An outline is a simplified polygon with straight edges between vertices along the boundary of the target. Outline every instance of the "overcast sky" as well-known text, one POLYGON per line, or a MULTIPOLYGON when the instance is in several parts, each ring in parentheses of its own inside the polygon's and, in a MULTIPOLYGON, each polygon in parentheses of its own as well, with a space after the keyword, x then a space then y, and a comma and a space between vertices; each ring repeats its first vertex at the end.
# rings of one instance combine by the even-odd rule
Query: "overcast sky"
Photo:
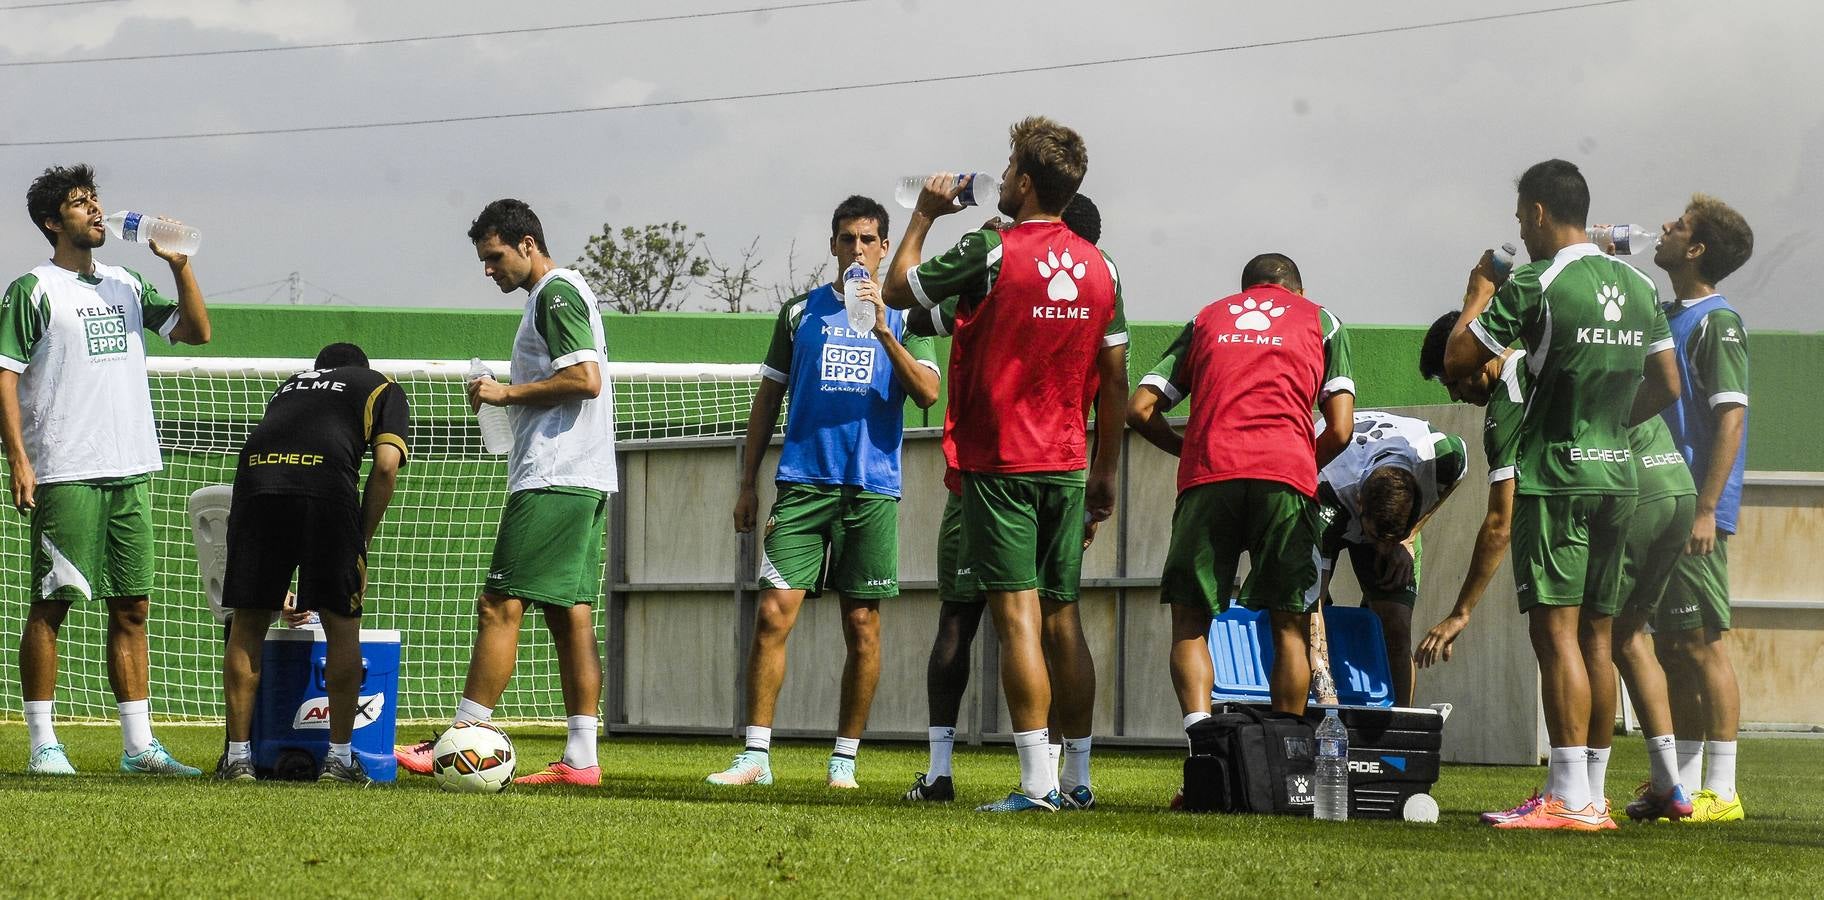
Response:
MULTIPOLYGON (((1809 1, 1650 0, 1499 21, 1085 68, 823 94, 462 124, 146 143, 82 143, 94 138, 512 113, 888 81, 1261 43, 1572 4, 1578 0, 1107 3, 1088 0, 866 0, 811 9, 444 41, 120 63, 0 67, 0 142, 70 140, 66 146, 0 147, 0 182, 13 200, 0 213, 0 271, 22 273, 48 253, 23 211, 23 189, 45 165, 85 160, 99 167, 104 205, 179 216, 204 230, 197 268, 204 287, 223 301, 262 302, 273 289, 229 290, 302 272, 308 302, 464 307, 516 307, 483 278, 463 231, 488 199, 516 195, 540 211, 554 256, 567 265, 601 226, 684 220, 726 256, 758 237, 766 282, 782 279, 787 248, 796 239, 802 264, 827 252, 829 209, 851 192, 890 201, 896 176, 941 168, 1001 169, 1009 122, 1040 112, 1079 129, 1092 159, 1084 188, 1105 215, 1103 245, 1121 266, 1130 319, 1177 320, 1236 288, 1240 265, 1257 251, 1280 250, 1299 260, 1310 295, 1354 323, 1424 323, 1459 300, 1467 271, 1483 247, 1514 239, 1512 179, 1530 163, 1558 155, 1581 165, 1593 188, 1592 220, 1661 223, 1699 189, 1737 206, 1757 232, 1756 256, 1724 286, 1754 329, 1824 330, 1816 273, 1824 254, 1824 81, 1814 62, 1824 38, 1824 5, 1809 1)), ((124 0, 0 12, 0 63, 420 36, 790 4, 798 0, 707 0, 485 3, 448 0, 124 0)), ((168 287, 170 277, 143 247, 109 245, 101 258, 140 269, 168 287)), ((982 217, 963 213, 940 224, 927 248, 934 253, 982 217)))

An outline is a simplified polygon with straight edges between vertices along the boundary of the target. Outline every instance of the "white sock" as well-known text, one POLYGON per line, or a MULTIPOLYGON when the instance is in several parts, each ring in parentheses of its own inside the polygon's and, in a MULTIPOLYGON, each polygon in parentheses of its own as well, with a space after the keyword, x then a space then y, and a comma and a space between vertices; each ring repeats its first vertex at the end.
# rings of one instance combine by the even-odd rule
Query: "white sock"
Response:
POLYGON ((567 716, 567 740, 562 760, 565 764, 577 769, 587 769, 597 765, 597 738, 599 726, 598 717, 591 715, 567 716))
POLYGON ((1651 786, 1656 790, 1663 791, 1679 783, 1678 764, 1675 738, 1671 734, 1646 738, 1650 769, 1651 786))
POLYGON ((352 750, 352 742, 337 743, 332 741, 328 746, 327 758, 332 759, 345 765, 351 765, 353 761, 352 750))
POLYGON ((1092 739, 1089 735, 1081 738, 1065 738, 1063 745, 1064 763, 1060 781, 1060 789, 1066 791, 1091 784, 1089 767, 1092 739))
POLYGON ((838 736, 834 741, 833 756, 855 759, 859 751, 860 738, 846 738, 838 736))
POLYGON ((1591 803, 1588 775, 1587 746, 1551 747, 1548 771, 1548 792, 1568 810, 1581 810, 1591 803))
POLYGON ((1201 721, 1211 718, 1211 714, 1206 711, 1200 711, 1187 714, 1183 716, 1183 726, 1187 733, 1187 746, 1189 742, 1188 733, 1189 728, 1201 721))
POLYGON ((1048 738, 1047 748, 1048 764, 1054 779, 1054 787, 1059 779, 1062 754, 1062 745, 1058 743, 1050 743, 1048 738))
POLYGON ((1734 801, 1736 795, 1735 774, 1737 755, 1737 741, 1707 741, 1705 749, 1709 762, 1703 780, 1703 789, 1713 791, 1724 802, 1734 801))
POLYGON ((1041 728, 1036 730, 1014 733, 1014 744, 1019 759, 1021 792, 1032 798, 1045 798, 1053 789, 1057 771, 1050 762, 1048 735, 1047 729, 1041 728))
POLYGON ((250 741, 228 741, 226 749, 226 755, 229 761, 251 760, 251 746, 250 741))
POLYGON ((939 777, 947 777, 952 775, 952 763, 955 738, 955 727, 928 727, 929 759, 927 778, 933 781, 939 777))
POLYGON ((493 709, 479 704, 464 697, 459 700, 454 719, 454 723, 481 722, 487 722, 491 720, 493 709))
POLYGON ((1701 740, 1685 740, 1679 739, 1675 742, 1679 781, 1689 791, 1694 793, 1696 788, 1701 786, 1704 750, 1705 742, 1701 740))
POLYGON ((28 734, 31 746, 30 751, 34 754, 43 747, 57 742, 53 726, 53 713, 54 701, 24 701, 24 713, 28 729, 28 734))
POLYGON ((1592 800, 1606 800, 1606 771, 1613 748, 1588 748, 1586 752, 1586 769, 1589 788, 1592 800))
POLYGON ((769 754, 772 728, 768 727, 750 725, 745 727, 745 749, 765 754, 769 754))
POLYGON ((149 718, 149 700, 119 702, 117 706, 122 733, 124 751, 129 755, 136 755, 145 751, 153 744, 149 718))

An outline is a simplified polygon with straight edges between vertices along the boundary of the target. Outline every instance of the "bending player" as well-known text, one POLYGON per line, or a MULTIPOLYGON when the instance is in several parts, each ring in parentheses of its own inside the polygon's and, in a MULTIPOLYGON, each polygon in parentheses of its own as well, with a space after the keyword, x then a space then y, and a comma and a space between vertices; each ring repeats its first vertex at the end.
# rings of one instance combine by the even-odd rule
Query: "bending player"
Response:
MULTIPOLYGON (((528 298, 511 353, 511 385, 480 377, 467 386, 471 408, 485 404, 507 407, 513 431, 507 499, 487 576, 477 603, 477 635, 464 688, 455 716, 456 722, 489 720, 514 670, 521 622, 528 605, 540 607, 555 646, 567 716, 568 737, 562 758, 538 772, 515 778, 515 784, 599 785, 601 775, 596 748, 601 674, 592 611, 601 589, 607 494, 616 489, 612 395, 601 369, 607 353, 595 296, 580 275, 552 262, 539 219, 525 202, 503 198, 487 205, 467 232, 486 274, 504 294, 525 289, 528 298)), ((395 749, 400 766, 422 775, 431 772, 433 740, 395 749)))
MULTIPOLYGON (((1467 468, 1467 447, 1460 437, 1437 432, 1424 420, 1371 409, 1354 412, 1354 433, 1342 452, 1319 471, 1317 492, 1322 530, 1319 539, 1319 596, 1330 599, 1330 581, 1343 551, 1347 551, 1362 594, 1362 605, 1372 610, 1380 621, 1390 666, 1395 706, 1410 706, 1415 685, 1411 641, 1411 614, 1418 597, 1421 549, 1418 540, 1423 525, 1457 486, 1467 468)), ((1327 638, 1321 615, 1312 616, 1312 684, 1319 703, 1337 704, 1336 688, 1327 661, 1327 638)), ((1251 571, 1242 591, 1242 604, 1252 607, 1257 576, 1251 571)))
POLYGON ((1445 346, 1444 375, 1450 379, 1468 377, 1517 342, 1523 344, 1534 380, 1520 428, 1512 551, 1519 598, 1540 667, 1551 759, 1545 796, 1537 808, 1497 828, 1595 830, 1614 828, 1614 822, 1591 792, 1587 762, 1590 729, 1612 727, 1616 702, 1610 640, 1613 617, 1620 608, 1622 548, 1637 493, 1628 430, 1677 396, 1679 382, 1669 334, 1651 280, 1587 242, 1584 231, 1590 193, 1580 172, 1569 162, 1552 160, 1530 167, 1517 184, 1516 218, 1533 263, 1518 268, 1498 287, 1491 254, 1486 253, 1470 275, 1463 314, 1445 346))
POLYGON ((1682 216, 1666 224, 1653 261, 1671 278, 1676 298, 1664 306, 1686 391, 1663 415, 1698 487, 1697 507, 1684 557, 1680 559, 1655 626, 1655 645, 1669 682, 1682 783, 1702 786, 1693 798, 1693 822, 1737 821, 1745 816, 1734 782, 1741 694, 1723 637, 1731 626, 1726 545, 1736 530, 1745 468, 1749 369, 1747 334, 1741 318, 1715 286, 1745 263, 1752 253, 1753 233, 1741 215, 1714 197, 1695 194, 1682 216))
POLYGON ((787 641, 806 596, 818 596, 826 586, 839 594, 847 656, 842 674, 836 743, 828 765, 828 785, 838 788, 856 788, 856 757, 879 676, 879 601, 898 595, 898 518, 905 399, 927 409, 938 399, 940 372, 929 340, 906 334, 906 313, 884 308, 873 276, 888 250, 888 212, 873 199, 852 195, 832 215, 830 249, 839 279, 787 302, 781 310, 750 411, 739 495, 734 513, 735 530, 745 534, 754 528, 757 508, 756 480, 785 398, 790 395, 784 443, 776 474, 778 494, 765 527, 755 632, 747 663, 745 748, 727 769, 707 777, 712 785, 771 784, 770 745, 776 702, 785 674, 787 641), (857 300, 877 307, 872 333, 852 332, 844 304, 857 300), (867 269, 871 279, 853 286, 857 297, 844 296, 850 286, 840 274, 857 261, 867 269))
POLYGON ((0 304, 0 435, 10 468, 13 506, 31 519, 29 608, 20 640, 20 679, 30 746, 27 774, 67 775, 75 772, 52 727, 60 629, 74 602, 101 600, 107 611, 106 660, 122 731, 121 772, 193 776, 201 772, 174 759, 151 734, 149 707, 149 659, 146 628, 154 566, 149 480, 162 467, 146 371, 143 330, 151 330, 173 343, 206 344, 211 336, 206 305, 187 256, 150 244, 152 252, 167 263, 177 287, 177 300, 168 299, 136 271, 96 262, 93 252, 107 241, 103 208, 90 166, 47 168, 27 189, 27 209, 33 223, 54 248, 52 258, 10 283, 0 304))
POLYGON ((296 609, 318 611, 326 642, 325 674, 329 712, 329 749, 318 781, 366 785, 372 782, 351 746, 362 671, 359 631, 368 580, 367 550, 393 496, 398 469, 406 462, 409 444, 409 402, 402 388, 369 367, 365 353, 355 344, 339 343, 323 347, 310 370, 290 377, 277 389, 239 455, 229 521, 224 606, 233 610, 223 668, 227 746, 214 774, 219 781, 252 781, 256 778, 250 746, 251 720, 261 674, 263 642, 273 619, 285 606, 294 574, 298 576, 296 609), (356 490, 360 464, 371 447, 373 460, 364 493, 356 490))
MULTIPOLYGON (((950 411, 963 492, 961 594, 985 592, 1001 644, 1001 674, 1020 764, 1020 788, 982 812, 1050 811, 1092 801, 1087 784, 1067 802, 1050 756, 1047 726, 1052 690, 1047 664, 1067 674, 1073 699, 1094 691, 1088 658, 1046 657, 1043 642, 1044 623, 1078 598, 1085 516, 1098 521, 1112 514, 1126 389, 1126 327, 1116 270, 1106 256, 1058 220, 1087 170, 1087 149, 1076 131, 1036 116, 1014 125, 997 209, 1017 223, 1007 229, 970 231, 954 248, 920 265, 923 241, 935 219, 960 209, 955 200, 969 183, 952 175, 935 175, 925 184, 884 286, 886 302, 898 308, 936 308, 942 300, 957 297, 957 323, 951 358, 950 411), (1086 410, 1092 396, 1096 406, 1096 450, 1092 462, 1086 451, 1086 410)), ((1086 716, 1081 735, 1066 734, 1067 740, 1088 738, 1086 716)))
POLYGON ((1276 656, 1270 679, 1273 709, 1302 715, 1310 686, 1309 642, 1311 611, 1318 600, 1318 471, 1340 454, 1352 435, 1354 389, 1347 334, 1338 318, 1305 297, 1297 265, 1283 254, 1267 253, 1252 258, 1241 272, 1242 292, 1210 303, 1191 320, 1130 398, 1128 421, 1143 438, 1180 459, 1171 540, 1162 574, 1161 601, 1172 607, 1170 670, 1186 729, 1209 717, 1214 676, 1207 638, 1213 617, 1229 605, 1241 553, 1247 552, 1254 574, 1254 601, 1269 611, 1276 656), (1189 421, 1182 437, 1166 421, 1166 412, 1187 396, 1192 398, 1189 421), (1325 426, 1314 436, 1309 414, 1320 407, 1325 426))
MULTIPOLYGON (((960 593, 957 589, 962 538, 961 473, 955 467, 954 417, 946 415, 942 440, 946 463, 944 483, 947 493, 938 543, 938 592, 941 603, 937 629, 927 667, 929 764, 903 796, 905 800, 947 802, 954 799, 952 757, 962 698, 970 678, 970 653, 986 604, 982 592, 960 593)), ((1085 808, 1094 801, 1089 778, 1095 675, 1076 604, 1064 604, 1044 619, 1042 637, 1052 682, 1052 708, 1047 722, 1054 765, 1061 761, 1060 786, 1067 808, 1085 808), (1062 665, 1074 662, 1087 666, 1085 673, 1065 672, 1062 665), (1066 733, 1085 735, 1079 739, 1064 739, 1066 733), (1068 717, 1059 708, 1070 707, 1068 717)), ((1068 229, 1092 244, 1099 244, 1102 218, 1090 197, 1078 192, 1067 205, 1061 218, 1068 229)), ((957 301, 952 297, 931 310, 917 310, 908 317, 909 332, 948 337, 954 330, 957 301)), ((1006 226, 998 217, 983 227, 998 230, 1006 226)), ((1087 523, 1085 550, 1098 523, 1087 523)))

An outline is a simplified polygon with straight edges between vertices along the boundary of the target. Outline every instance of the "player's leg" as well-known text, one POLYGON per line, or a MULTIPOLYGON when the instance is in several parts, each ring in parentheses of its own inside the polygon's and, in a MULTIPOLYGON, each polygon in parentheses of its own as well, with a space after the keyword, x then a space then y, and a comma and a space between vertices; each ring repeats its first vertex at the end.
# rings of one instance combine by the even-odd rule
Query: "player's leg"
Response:
POLYGON ((1038 506, 1043 485, 1030 479, 965 473, 964 478, 964 557, 977 587, 985 592, 1000 644, 1000 675, 1020 767, 1020 788, 1003 801, 979 808, 984 811, 1056 810, 1056 769, 1050 765, 1047 723, 1051 697, 1049 677, 1043 651, 1037 551, 1039 538, 1038 506))
POLYGON ((843 597, 840 601, 846 654, 842 675, 836 740, 828 767, 828 785, 837 788, 857 788, 855 766, 861 738, 869 716, 880 673, 879 599, 843 597))
POLYGON ((1637 506, 1624 542, 1622 580, 1626 595, 1621 612, 1615 618, 1612 645, 1615 664, 1639 718, 1648 753, 1649 775, 1625 810, 1631 819, 1683 818, 1691 813, 1689 791, 1678 782, 1674 735, 1667 691, 1667 676, 1654 655, 1652 639, 1646 632, 1658 609, 1690 528, 1695 509, 1694 496, 1662 497, 1637 506))
POLYGON ((1059 775, 1059 789, 1067 804, 1076 809, 1086 809, 1093 805, 1090 774, 1096 677, 1094 662, 1082 626, 1077 602, 1046 599, 1041 595, 1043 649, 1048 663, 1052 700, 1048 729, 1061 737, 1062 766, 1059 775))
MULTIPOLYGON (((318 610, 326 641, 325 678, 330 717, 329 746, 318 782, 350 784, 366 786, 372 783, 363 765, 353 752, 352 743, 362 678, 361 629, 360 607, 352 602, 338 607, 327 604, 310 607, 318 610)), ((300 609, 307 607, 300 591, 300 609)))
POLYGON ((329 715, 329 744, 319 782, 368 786, 373 782, 354 753, 352 745, 362 680, 361 625, 368 579, 360 507, 305 498, 299 502, 304 509, 302 533, 295 538, 302 544, 298 583, 298 610, 316 610, 325 636, 325 684, 329 715))
POLYGON ((265 636, 284 603, 299 559, 297 539, 301 500, 276 496, 242 495, 232 498, 227 531, 227 556, 222 589, 222 605, 232 612, 223 659, 223 682, 226 745, 213 775, 217 780, 243 782, 256 780, 251 745, 252 719, 260 680, 265 636))
POLYGON ((601 650, 592 613, 600 596, 608 497, 598 491, 553 491, 537 498, 538 517, 530 520, 521 533, 536 536, 542 549, 536 573, 515 576, 511 581, 522 598, 541 607, 546 626, 553 642, 566 710, 567 741, 562 757, 539 770, 516 778, 515 785, 561 784, 592 787, 600 784, 601 772, 597 758, 598 716, 601 687, 601 650))
POLYGON ((1593 804, 1602 812, 1605 827, 1613 827, 1606 791, 1606 772, 1614 735, 1618 701, 1616 670, 1613 662, 1612 633, 1613 621, 1625 601, 1624 586, 1625 547, 1629 523, 1636 513, 1636 497, 1629 495, 1603 497, 1594 504, 1588 523, 1589 549, 1583 602, 1580 607, 1578 633, 1590 695, 1590 715, 1587 729, 1586 775, 1593 804))
POLYGON ((827 767, 828 786, 845 789, 858 787, 855 772, 857 756, 879 678, 880 662, 879 631, 879 603, 898 596, 898 500, 852 488, 843 488, 841 514, 833 533, 829 588, 840 593, 845 655, 841 681, 837 736, 827 767))
POLYGON ((928 765, 902 797, 907 800, 946 802, 953 799, 952 758, 962 699, 970 678, 970 653, 985 607, 984 599, 973 591, 966 595, 959 593, 958 584, 962 546, 962 503, 959 495, 948 495, 939 532, 937 557, 939 609, 937 630, 927 664, 928 765))
POLYGON ((99 486, 73 483, 38 484, 30 525, 31 567, 30 595, 32 601, 20 636, 20 678, 30 745, 27 774, 74 774, 74 770, 52 727, 55 688, 57 679, 60 629, 73 602, 96 598, 92 582, 99 579, 105 544, 105 518, 99 486))
POLYGON ((1207 639, 1213 617, 1224 609, 1233 590, 1242 547, 1242 513, 1246 499, 1245 484, 1230 481, 1194 486, 1181 492, 1174 507, 1169 545, 1161 576, 1160 602, 1171 605, 1170 675, 1186 729, 1210 716, 1214 671, 1207 639))
POLYGON ((1680 556, 1656 623, 1655 648, 1667 672, 1669 697, 1677 743, 1681 779, 1702 785, 1693 797, 1692 822, 1735 821, 1745 817, 1742 802, 1735 788, 1736 737, 1739 719, 1739 687, 1723 640, 1731 624, 1728 596, 1726 539, 1719 536, 1715 549, 1709 556, 1680 556))
POLYGON ((1415 687, 1415 670, 1412 659, 1411 634, 1412 611, 1417 602, 1422 561, 1422 542, 1415 538, 1412 549, 1412 566, 1409 576, 1402 583, 1384 583, 1380 569, 1383 551, 1373 544, 1359 544, 1349 546, 1351 562, 1363 595, 1363 605, 1374 613, 1379 621, 1388 660, 1394 704, 1400 707, 1412 706, 1415 687))
POLYGON ((1303 715, 1308 701, 1311 678, 1310 638, 1312 612, 1316 607, 1322 521, 1319 504, 1281 483, 1248 481, 1243 523, 1252 565, 1262 571, 1258 584, 1261 605, 1269 611, 1269 621, 1277 655, 1269 678, 1274 710, 1303 715))
POLYGON ((120 771, 135 774, 198 776, 202 770, 179 762, 152 736, 149 705, 149 652, 146 626, 154 568, 149 479, 141 479, 123 484, 102 486, 99 491, 105 518, 105 535, 100 578, 95 586, 95 595, 108 599, 107 653, 110 685, 117 700, 123 743, 120 771))

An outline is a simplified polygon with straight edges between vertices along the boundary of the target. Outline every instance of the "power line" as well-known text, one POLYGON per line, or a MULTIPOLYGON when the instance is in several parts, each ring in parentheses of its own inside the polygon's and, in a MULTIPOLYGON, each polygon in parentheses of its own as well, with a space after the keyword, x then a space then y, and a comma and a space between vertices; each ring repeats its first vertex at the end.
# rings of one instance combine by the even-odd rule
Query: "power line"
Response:
MULTIPOLYGON (((505 35, 518 35, 717 18, 756 13, 765 13, 864 3, 873 0, 809 0, 805 2, 718 11, 631 18, 582 23, 372 39, 270 46, 51 60, 32 60, 0 62, 0 68, 59 66, 272 53, 339 48, 360 48, 388 45, 435 42, 484 37, 489 38, 505 35)), ((78 2, 120 2, 120 0, 78 0, 78 2)))
POLYGON ((58 0, 58 2, 42 2, 0 6, 0 11, 25 10, 47 8, 95 5, 111 3, 126 2, 126 0, 58 0))
POLYGON ((607 112, 651 109, 840 93, 891 87, 944 83, 987 78, 1138 63, 1420 31, 1636 3, 1642 0, 1600 0, 1579 4, 1286 39, 1084 61, 882 81, 718 95, 692 98, 522 112, 481 114, 375 122, 109 137, 0 141, 0 148, 8 148, 194 140, 367 130, 539 118, 607 112))

